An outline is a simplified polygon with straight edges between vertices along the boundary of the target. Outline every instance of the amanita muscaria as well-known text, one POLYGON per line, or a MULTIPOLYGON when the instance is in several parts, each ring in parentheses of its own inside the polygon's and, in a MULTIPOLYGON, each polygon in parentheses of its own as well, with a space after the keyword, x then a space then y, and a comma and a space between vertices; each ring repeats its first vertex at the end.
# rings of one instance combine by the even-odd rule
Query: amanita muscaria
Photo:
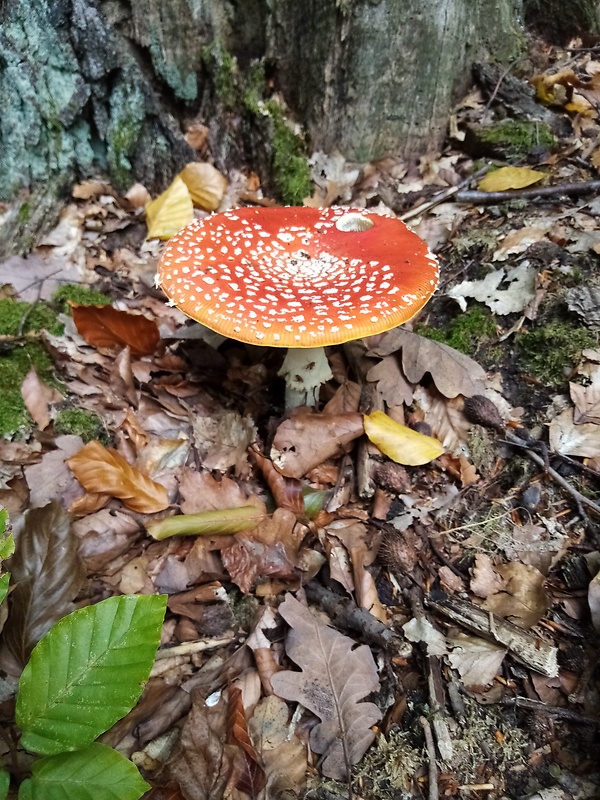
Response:
MULTIPOLYGON (((255 345, 290 348, 280 374, 298 374, 310 362, 315 375, 329 369, 323 347, 381 333, 409 321, 426 303, 438 284, 438 264, 425 243, 400 220, 365 210, 339 207, 320 209, 304 207, 261 208, 238 208, 193 222, 168 241, 159 263, 157 280, 172 304, 201 324, 229 338, 255 345)), ((314 403, 320 380, 315 387, 305 387, 314 403)))

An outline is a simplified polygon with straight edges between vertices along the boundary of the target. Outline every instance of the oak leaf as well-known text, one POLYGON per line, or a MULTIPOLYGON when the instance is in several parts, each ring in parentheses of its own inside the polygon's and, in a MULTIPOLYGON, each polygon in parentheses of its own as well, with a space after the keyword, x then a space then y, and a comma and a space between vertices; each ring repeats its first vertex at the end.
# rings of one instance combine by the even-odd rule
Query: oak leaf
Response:
POLYGON ((452 398, 460 394, 469 397, 475 394, 482 394, 484 390, 485 372, 479 364, 464 354, 442 343, 431 340, 400 328, 396 328, 374 339, 374 346, 368 355, 376 355, 384 357, 399 350, 402 350, 402 370, 409 383, 418 384, 426 373, 430 373, 437 388, 445 397, 452 398))
POLYGON ((282 671, 272 676, 271 683, 275 693, 285 699, 298 702, 318 716, 322 720, 310 733, 310 744, 313 751, 325 756, 321 770, 325 776, 340 780, 346 779, 351 765, 358 763, 376 736, 370 728, 382 717, 378 707, 371 702, 360 702, 365 696, 379 688, 376 664, 370 650, 365 644, 355 648, 355 642, 321 622, 289 593, 278 610, 291 628, 286 638, 286 651, 290 658, 301 668, 302 672, 282 671))
POLYGON ((169 502, 166 490, 162 485, 154 481, 135 467, 131 465, 114 449, 104 447, 99 441, 92 441, 87 444, 75 455, 68 459, 67 463, 77 479, 87 491, 108 494, 123 501, 128 508, 136 512, 149 514, 164 510, 168 507, 169 502))

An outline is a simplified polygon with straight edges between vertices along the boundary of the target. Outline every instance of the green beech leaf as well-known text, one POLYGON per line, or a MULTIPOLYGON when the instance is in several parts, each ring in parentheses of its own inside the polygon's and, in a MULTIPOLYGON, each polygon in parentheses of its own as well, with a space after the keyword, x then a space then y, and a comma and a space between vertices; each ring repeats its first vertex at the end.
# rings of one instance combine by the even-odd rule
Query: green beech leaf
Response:
POLYGON ((33 765, 32 776, 26 797, 31 800, 138 800, 150 787, 143 779, 134 764, 112 749, 99 743, 94 743, 85 749, 70 753, 64 753, 42 759, 33 765))
MULTIPOLYGON (((10 578, 10 573, 6 573, 0 576, 0 605, 5 598, 8 591, 10 578)), ((0 796, 0 800, 2 800, 1 795, 0 796)))
POLYGON ((0 769, 0 800, 4 800, 7 796, 9 788, 10 781, 10 777, 9 773, 4 770, 0 769))
POLYGON ((43 507, 30 510, 25 513, 22 528, 16 532, 17 545, 15 554, 7 566, 11 573, 11 582, 14 587, 9 599, 10 613, 3 631, 3 640, 8 649, 21 665, 25 664, 33 648, 52 625, 74 609, 73 600, 79 592, 85 574, 78 556, 79 541, 72 530, 72 518, 56 501, 43 507))
POLYGON ((72 613, 58 622, 36 646, 20 680, 15 719, 23 732, 21 743, 27 750, 45 755, 51 755, 85 747, 129 712, 141 694, 143 684, 148 678, 159 641, 167 597, 159 595, 127 595, 111 598, 72 613))

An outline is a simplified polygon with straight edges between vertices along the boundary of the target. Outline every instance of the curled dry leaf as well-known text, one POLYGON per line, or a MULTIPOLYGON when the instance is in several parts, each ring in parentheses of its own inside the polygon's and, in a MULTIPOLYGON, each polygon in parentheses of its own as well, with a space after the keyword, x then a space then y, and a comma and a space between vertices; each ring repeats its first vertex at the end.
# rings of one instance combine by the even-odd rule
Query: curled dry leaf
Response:
POLYGON ((364 430, 362 415, 354 413, 336 415, 322 414, 297 414, 281 423, 274 438, 271 457, 276 467, 287 477, 300 478, 313 468, 318 466, 328 459, 342 454, 349 443, 363 434, 364 430))
POLYGON ((310 733, 310 744, 313 751, 325 756, 322 766, 323 774, 334 779, 346 780, 351 766, 360 760, 374 739, 374 734, 371 728, 382 716, 376 704, 361 701, 367 695, 379 688, 377 669, 370 650, 365 644, 355 648, 355 642, 321 622, 289 593, 278 610, 291 628, 286 638, 286 650, 290 658, 301 668, 302 672, 282 671, 272 676, 271 683, 276 694, 284 699, 299 702, 322 720, 310 733))
POLYGON ((105 448, 99 441, 92 441, 87 444, 75 455, 68 459, 67 463, 79 481, 87 491, 108 494, 121 500, 130 510, 148 514, 164 510, 170 505, 165 487, 152 480, 138 469, 130 465, 118 452, 111 448, 105 448))
POLYGON ((79 333, 87 343, 97 348, 106 348, 111 349, 129 347, 132 355, 137 356, 149 355, 155 353, 160 337, 159 331, 155 322, 144 316, 117 310, 108 305, 97 306, 81 305, 71 303, 73 319, 79 333))
POLYGON ((242 698, 242 690, 231 684, 228 689, 227 728, 228 740, 239 747, 240 752, 235 764, 235 787, 252 797, 256 797, 265 786, 265 773, 259 762, 259 757, 250 739, 242 698))
POLYGON ((21 386, 21 394, 26 407, 38 428, 43 431, 50 423, 50 417, 49 404, 62 400, 62 396, 57 390, 46 385, 39 378, 34 368, 32 368, 25 377, 21 386))
POLYGON ((368 415, 364 415, 364 423, 365 431, 370 441, 378 447, 381 452, 397 463, 414 466, 428 463, 444 453, 444 446, 435 438, 422 434, 396 422, 382 411, 375 411, 368 415))
POLYGON ((400 328, 395 328, 379 337, 373 338, 373 347, 369 355, 387 356, 397 351, 402 350, 402 369, 407 380, 412 384, 418 384, 425 374, 429 372, 438 390, 447 398, 453 398, 460 394, 469 397, 475 394, 483 394, 486 375, 482 367, 472 359, 447 345, 428 339, 400 328))
POLYGON ((277 470, 270 459, 266 458, 255 446, 251 452, 269 487, 278 508, 283 508, 292 512, 297 516, 302 518, 305 514, 305 506, 300 479, 286 477, 277 470))

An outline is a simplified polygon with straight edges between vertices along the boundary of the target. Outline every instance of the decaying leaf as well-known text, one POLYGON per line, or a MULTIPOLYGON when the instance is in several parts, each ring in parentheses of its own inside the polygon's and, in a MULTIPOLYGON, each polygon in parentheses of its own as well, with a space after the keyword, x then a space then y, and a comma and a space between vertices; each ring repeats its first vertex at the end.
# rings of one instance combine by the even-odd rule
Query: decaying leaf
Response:
POLYGON ((265 787, 265 773, 259 762, 259 757, 249 737, 247 721, 242 700, 242 690, 231 684, 228 689, 227 728, 228 740, 238 746, 240 751, 235 763, 235 787, 253 797, 257 797, 258 793, 265 787))
POLYGON ((77 553, 79 541, 71 529, 71 516, 55 502, 41 508, 30 510, 25 513, 22 525, 16 527, 15 536, 17 545, 15 553, 8 564, 11 574, 11 584, 15 587, 10 595, 10 613, 3 631, 3 641, 21 666, 26 663, 32 649, 53 624, 75 609, 73 602, 81 587, 85 575, 77 553))
POLYGON ((426 373, 430 373, 437 388, 446 398, 453 398, 460 394, 468 397, 484 393, 485 370, 472 359, 447 345, 428 339, 400 328, 395 328, 374 340, 374 345, 369 354, 383 356, 402 350, 402 368, 405 376, 410 383, 418 384, 426 373))
POLYGON ((34 421, 40 430, 44 430, 50 423, 50 413, 49 408, 50 404, 62 400, 62 395, 55 389, 44 384, 39 378, 34 368, 32 368, 25 377, 21 386, 21 394, 26 407, 34 421))
POLYGON ((155 322, 142 315, 117 310, 108 305, 97 306, 83 305, 71 303, 73 319, 80 335, 84 338, 86 342, 94 347, 111 349, 129 347, 133 356, 149 355, 155 353, 160 337, 159 331, 155 322))
POLYGON ((188 188, 181 178, 177 175, 167 190, 146 206, 146 214, 148 229, 147 237, 150 239, 155 238, 166 240, 170 238, 184 227, 192 222, 194 218, 193 204, 188 188))
POLYGON ((436 629, 426 617, 414 617, 402 626, 405 635, 408 640, 417 643, 421 643, 426 645, 427 655, 431 656, 436 655, 443 655, 447 653, 447 648, 445 638, 441 632, 436 629))
POLYGON ((212 469, 224 472, 233 467, 238 474, 248 472, 247 448, 256 438, 257 434, 255 425, 249 416, 243 416, 234 411, 223 410, 204 416, 194 416, 193 427, 196 445, 201 455, 203 466, 207 469, 212 469))
POLYGON ((412 402, 413 396, 413 387, 408 382, 403 374, 397 359, 393 354, 385 357, 377 364, 369 370, 366 377, 368 381, 377 383, 377 392, 388 406, 393 406, 403 404, 408 405, 412 402))
POLYGON ((544 588, 544 576, 536 568, 514 561, 493 568, 502 580, 502 586, 498 592, 488 595, 482 607, 502 617, 521 627, 528 628, 537 623, 544 615, 550 606, 551 602, 544 588))
POLYGON ((374 739, 371 728, 381 717, 380 710, 371 702, 361 702, 365 696, 379 688, 376 664, 370 650, 365 644, 355 648, 355 642, 324 624, 289 593, 278 610, 291 628, 286 639, 286 650, 290 658, 301 668, 302 672, 282 671, 273 676, 271 680, 274 691, 282 698, 300 703, 319 717, 321 721, 310 733, 310 743, 312 750, 325 756, 322 766, 323 775, 342 781, 347 778, 349 767, 360 760, 374 739))
POLYGON ((155 513, 168 508, 169 502, 166 490, 162 485, 155 482, 135 467, 130 465, 118 452, 111 448, 105 448, 99 441, 92 441, 87 444, 75 455, 68 459, 67 463, 77 479, 88 492, 103 493, 122 500, 127 507, 140 513, 155 513))
POLYGON ((549 428, 549 443, 552 450, 565 455, 593 458, 600 458, 600 425, 593 423, 574 424, 573 409, 569 409, 563 411, 551 421, 549 428))
POLYGON ((413 466, 426 464, 438 457, 444 452, 444 447, 437 439, 420 433, 396 422, 382 411, 375 411, 368 415, 364 415, 365 432, 371 442, 377 446, 381 452, 399 464, 413 466))
POLYGON ((487 192, 505 191, 507 190, 524 188, 540 181, 546 177, 545 173, 527 168, 507 166, 498 169, 485 175, 480 181, 478 185, 480 190, 487 192))
POLYGON ((477 637, 462 634, 448 640, 452 650, 448 657, 451 666, 458 671, 466 687, 475 686, 485 686, 491 683, 498 673, 507 651, 500 646, 477 637))
POLYGON ((307 414, 301 413, 283 421, 277 430, 271 452, 271 457, 276 467, 287 477, 301 478, 313 468, 318 466, 328 459, 342 454, 346 446, 364 432, 362 415, 354 413, 332 415, 328 414, 307 414))
POLYGON ((490 272, 483 279, 475 281, 465 281, 449 289, 448 295, 458 301, 463 311, 467 308, 465 298, 470 297, 484 303, 497 315, 506 315, 523 311, 535 296, 537 271, 529 262, 525 261, 507 270, 501 269, 490 272))
POLYGON ((223 699, 215 706, 208 706, 202 694, 198 692, 194 694, 192 708, 182 728, 177 751, 168 764, 169 776, 178 783, 186 800, 222 800, 233 769, 237 748, 234 744, 225 744, 226 720, 227 707, 223 699))
POLYGON ((255 505, 264 510, 264 504, 259 497, 249 492, 246 484, 237 482, 225 475, 218 480, 208 471, 197 471, 186 466, 182 471, 179 483, 179 489, 182 500, 180 507, 183 514, 193 514, 210 511, 243 507, 250 505, 255 505))

